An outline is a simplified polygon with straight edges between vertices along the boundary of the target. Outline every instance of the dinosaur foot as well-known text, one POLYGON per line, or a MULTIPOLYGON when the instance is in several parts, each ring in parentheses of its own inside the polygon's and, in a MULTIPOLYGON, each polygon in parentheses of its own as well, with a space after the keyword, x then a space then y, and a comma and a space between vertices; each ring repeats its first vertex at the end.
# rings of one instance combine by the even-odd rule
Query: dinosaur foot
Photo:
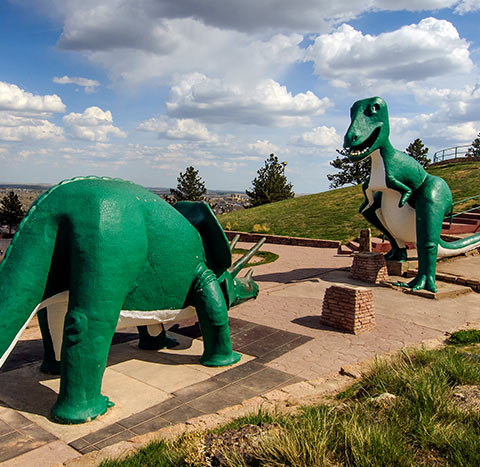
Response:
POLYGON ((391 261, 395 261, 404 262, 407 260, 407 249, 405 248, 392 248, 390 251, 385 254, 385 260, 391 261))
POLYGON ((206 366, 216 367, 227 366, 232 365, 238 362, 241 358, 241 354, 233 351, 229 355, 219 354, 214 354, 209 356, 203 355, 200 360, 201 363, 206 366))
POLYGON ((91 421, 100 415, 103 415, 110 407, 114 406, 114 403, 110 401, 107 397, 100 394, 94 403, 89 404, 85 402, 77 403, 68 403, 64 401, 57 400, 51 411, 52 417, 56 422, 64 424, 79 424, 91 421))
POLYGON ((436 277, 424 274, 418 274, 410 283, 399 282, 393 284, 403 287, 408 288, 415 291, 420 290, 426 290, 436 294, 437 290, 435 283, 435 278, 436 277))
POLYGON ((140 349, 147 350, 152 350, 169 349, 175 347, 180 343, 177 340, 169 336, 166 332, 162 332, 159 336, 140 336, 139 343, 138 345, 140 349))
POLYGON ((60 361, 45 359, 42 363, 40 369, 41 372, 46 374, 55 375, 60 375, 61 364, 60 361))

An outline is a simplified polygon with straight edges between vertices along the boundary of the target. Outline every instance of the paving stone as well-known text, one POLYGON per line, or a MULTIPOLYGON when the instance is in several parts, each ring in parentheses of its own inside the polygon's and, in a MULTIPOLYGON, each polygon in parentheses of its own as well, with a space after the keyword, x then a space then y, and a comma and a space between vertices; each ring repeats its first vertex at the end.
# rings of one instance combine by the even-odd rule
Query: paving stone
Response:
POLYGON ((32 424, 32 421, 27 418, 21 414, 12 410, 2 414, 1 419, 6 423, 12 427, 16 429, 20 430, 24 427, 32 424))
POLYGON ((203 414, 202 412, 194 408, 187 405, 183 405, 161 416, 173 424, 182 423, 191 418, 199 416, 203 414))
POLYGON ((282 384, 292 379, 293 375, 271 368, 265 368, 257 373, 241 380, 241 384, 250 388, 260 393, 265 392, 282 384))
POLYGON ((106 447, 114 444, 121 441, 126 441, 136 435, 132 432, 128 430, 125 430, 111 437, 99 442, 95 444, 95 447, 102 449, 106 447))
POLYGON ((23 467, 56 466, 63 465, 63 463, 79 457, 81 457, 80 453, 60 440, 54 441, 56 442, 49 443, 3 462, 1 467, 23 467))
POLYGON ((269 335, 264 339, 258 340, 247 345, 242 347, 237 347, 237 350, 243 353, 260 357, 266 354, 275 350, 280 347, 284 346, 285 344, 298 338, 299 335, 287 331, 283 331, 279 330, 269 335))
POLYGON ((227 384, 223 379, 223 381, 217 378, 211 378, 205 381, 200 382, 179 390, 173 393, 175 397, 186 402, 190 401, 196 398, 204 395, 212 391, 219 389, 227 384))
POLYGON ((253 328, 253 327, 257 326, 256 324, 251 322, 236 318, 230 318, 229 321, 229 327, 231 336, 241 331, 246 331, 253 328))
POLYGON ((161 415, 180 406, 184 404, 185 403, 181 400, 175 397, 171 397, 170 399, 148 408, 147 411, 155 415, 161 415))
POLYGON ((197 410, 206 414, 213 413, 217 411, 230 405, 230 403, 222 398, 220 394, 216 392, 213 392, 188 402, 188 406, 192 407, 197 410))
POLYGON ((5 435, 0 439, 0 462, 2 462, 9 459, 20 455, 31 450, 41 446, 43 443, 35 442, 29 439, 25 436, 19 432, 15 431, 5 435))
POLYGON ((217 375, 217 379, 231 383, 232 383, 260 371, 266 367, 262 364, 254 360, 249 362, 221 373, 217 375))
POLYGON ((83 438, 79 438, 79 439, 73 441, 69 443, 69 446, 79 451, 91 445, 91 444, 84 439, 83 438))
POLYGON ((232 336, 232 347, 236 350, 247 345, 252 343, 260 339, 264 339, 277 331, 275 328, 260 325, 256 325, 256 326, 252 328, 245 331, 241 331, 232 336))
POLYGON ((0 419, 0 438, 4 435, 13 431, 15 430, 9 425, 0 419))
POLYGON ((157 416, 147 410, 140 412, 117 422, 116 423, 128 429, 134 426, 147 421, 151 419, 156 417, 157 416))
POLYGON ((248 387, 243 385, 239 382, 229 385, 213 393, 216 394, 231 405, 237 404, 242 402, 247 399, 248 399, 257 395, 256 391, 248 387))
POLYGON ((116 423, 109 425, 108 426, 90 434, 83 436, 83 439, 93 445, 107 438, 117 434, 125 430, 124 427, 116 423))
POLYGON ((137 435, 141 435, 152 432, 156 431, 167 426, 172 423, 162 417, 157 416, 145 422, 130 428, 130 430, 137 435))
POLYGON ((39 426, 34 423, 21 429, 21 432, 33 439, 31 440, 42 442, 51 442, 59 439, 52 434, 48 432, 39 426))
POLYGON ((280 357, 290 351, 314 339, 308 336, 300 336, 283 345, 278 347, 272 351, 264 354, 258 357, 258 362, 266 363, 280 357))
POLYGON ((78 451, 84 455, 94 451, 99 451, 99 448, 96 447, 92 445, 90 445, 78 451))

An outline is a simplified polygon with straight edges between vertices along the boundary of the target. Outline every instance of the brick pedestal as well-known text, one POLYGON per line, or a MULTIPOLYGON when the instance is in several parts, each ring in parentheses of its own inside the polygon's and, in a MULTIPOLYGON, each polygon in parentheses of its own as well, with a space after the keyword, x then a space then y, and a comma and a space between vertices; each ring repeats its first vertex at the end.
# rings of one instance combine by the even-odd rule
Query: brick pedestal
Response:
POLYGON ((367 331, 375 327, 375 319, 372 290, 363 287, 339 286, 334 285, 328 288, 325 293, 322 310, 321 323, 332 328, 339 329, 355 334, 367 331))
POLYGON ((352 266, 350 272, 351 277, 357 279, 367 282, 376 284, 389 279, 387 268, 384 256, 382 253, 373 253, 363 252, 355 255, 354 257, 352 266))

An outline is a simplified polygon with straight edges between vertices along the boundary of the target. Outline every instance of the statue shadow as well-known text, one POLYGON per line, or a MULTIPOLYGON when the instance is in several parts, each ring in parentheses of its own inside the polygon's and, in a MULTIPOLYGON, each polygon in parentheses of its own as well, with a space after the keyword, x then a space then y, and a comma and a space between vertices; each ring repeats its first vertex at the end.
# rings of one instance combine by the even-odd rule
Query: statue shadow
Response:
POLYGON ((309 315, 297 318, 296 318, 290 322, 298 325, 312 329, 325 331, 335 333, 348 334, 348 332, 342 330, 327 326, 321 323, 320 316, 318 315, 309 315))
POLYGON ((332 268, 301 268, 288 271, 273 273, 258 275, 254 275, 254 280, 257 282, 274 282, 282 284, 286 284, 298 281, 312 280, 317 279, 321 276, 328 272, 332 271, 332 268))
MULTIPOLYGON (((59 375, 47 374, 39 371, 43 357, 43 344, 41 339, 33 339, 18 342, 0 371, 0 407, 12 408, 24 412, 42 416, 53 422, 50 411, 57 399, 59 387, 59 375)), ((116 333, 112 342, 107 363, 107 369, 125 363, 131 366, 133 361, 159 364, 158 372, 162 367, 169 366, 200 365, 200 358, 203 348, 203 344, 200 340, 180 334, 174 333, 170 329, 167 333, 178 341, 178 345, 171 349, 151 350, 138 349, 138 333, 116 333)), ((199 329, 197 324, 182 326, 173 325, 174 330, 187 334, 195 335, 199 329)), ((152 372, 157 371, 152 364, 152 372)))

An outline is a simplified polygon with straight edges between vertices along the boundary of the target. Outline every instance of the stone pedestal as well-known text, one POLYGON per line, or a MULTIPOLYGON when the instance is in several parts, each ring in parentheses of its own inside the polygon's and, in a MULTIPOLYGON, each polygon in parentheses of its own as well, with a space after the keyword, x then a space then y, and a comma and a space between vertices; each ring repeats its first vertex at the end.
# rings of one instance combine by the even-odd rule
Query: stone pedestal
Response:
POLYGON ((362 252, 364 253, 359 253, 354 256, 353 263, 350 272, 351 277, 357 279, 367 282, 376 284, 389 279, 388 273, 383 253, 374 253, 362 252))
POLYGON ((406 273, 410 268, 410 264, 406 261, 402 262, 398 261, 391 261, 387 260, 386 263, 388 274, 394 276, 404 276, 406 273))
POLYGON ((325 293, 322 310, 321 323, 327 326, 345 331, 350 333, 357 334, 370 330, 375 326, 375 318, 373 300, 373 295, 371 290, 363 287, 339 286, 335 285, 328 288, 325 293))

